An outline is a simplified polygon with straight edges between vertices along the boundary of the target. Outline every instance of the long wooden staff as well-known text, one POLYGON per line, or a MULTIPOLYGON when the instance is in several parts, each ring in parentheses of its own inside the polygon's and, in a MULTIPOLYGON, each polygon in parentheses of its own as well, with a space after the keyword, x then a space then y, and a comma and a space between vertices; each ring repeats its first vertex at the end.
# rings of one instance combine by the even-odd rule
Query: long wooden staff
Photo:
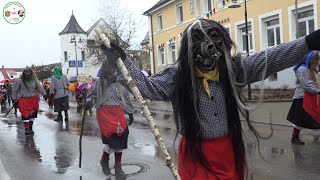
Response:
MULTIPOLYGON (((84 128, 85 118, 86 112, 86 108, 83 108, 83 113, 81 129, 79 141, 79 168, 81 168, 82 156, 82 139, 84 128)), ((86 98, 84 98, 85 103, 86 105, 86 98)))
MULTIPOLYGON (((138 101, 145 116, 148 122, 150 128, 157 142, 166 161, 166 164, 170 169, 173 176, 176 180, 180 180, 181 179, 173 162, 165 146, 164 142, 149 110, 146 104, 146 102, 143 98, 132 78, 129 72, 126 68, 121 59, 119 58, 116 62, 119 69, 123 77, 131 90, 135 97, 138 101)), ((109 40, 100 28, 96 28, 95 31, 101 39, 106 46, 106 47, 110 48, 110 42, 109 40)))
POLYGON ((35 82, 38 89, 41 95, 47 94, 46 93, 44 89, 36 75, 35 72, 33 72, 31 78, 32 76, 32 78, 35 82))

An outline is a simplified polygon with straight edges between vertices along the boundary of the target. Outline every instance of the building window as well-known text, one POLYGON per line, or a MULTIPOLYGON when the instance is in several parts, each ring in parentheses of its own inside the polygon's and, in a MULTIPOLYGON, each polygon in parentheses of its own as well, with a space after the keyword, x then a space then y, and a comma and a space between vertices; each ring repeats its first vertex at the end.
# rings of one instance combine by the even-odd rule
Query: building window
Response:
POLYGON ((273 73, 275 74, 270 75, 268 78, 269 81, 277 81, 278 79, 277 73, 273 73))
POLYGON ((67 51, 64 51, 64 56, 65 62, 68 61, 68 56, 67 51))
POLYGON ((311 33, 317 29, 318 29, 318 16, 317 5, 317 1, 307 1, 303 3, 299 3, 298 13, 297 17, 295 11, 295 6, 292 6, 288 8, 289 17, 289 21, 290 27, 289 25, 290 36, 290 40, 302 37, 311 33), (298 18, 298 25, 296 25, 296 18, 298 18), (298 29, 298 37, 297 34, 297 27, 298 29))
POLYGON ((212 11, 213 9, 214 6, 215 8, 214 3, 214 1, 212 0, 204 0, 204 4, 205 10, 206 13, 212 11))
POLYGON ((169 44, 168 49, 168 64, 173 64, 176 60, 176 46, 174 41, 173 43, 169 44))
POLYGON ((309 34, 315 30, 314 25, 314 14, 313 9, 309 10, 303 12, 299 12, 298 10, 298 23, 299 37, 302 37, 309 34))
POLYGON ((164 47, 158 47, 158 65, 160 66, 165 64, 165 60, 164 57, 165 59, 164 51, 164 47))
POLYGON ((232 37, 231 32, 231 28, 230 27, 232 26, 225 27, 227 26, 224 27, 225 29, 228 33, 231 39, 232 38, 231 35, 232 37))
POLYGON ((223 9, 225 6, 225 0, 218 0, 218 5, 219 9, 223 9))
POLYGON ((162 21, 162 15, 161 14, 157 16, 157 31, 162 31, 163 26, 162 21))
POLYGON ((177 24, 183 22, 183 10, 182 3, 181 3, 177 5, 176 8, 176 12, 177 24))
POLYGON ((280 10, 279 10, 259 16, 260 25, 260 40, 261 38, 260 45, 260 49, 263 50, 268 48, 271 47, 279 45, 283 41, 282 28, 282 11, 280 10))
POLYGON ((270 47, 281 44, 280 43, 280 29, 279 18, 271 20, 265 22, 266 26, 266 31, 267 47, 270 47))
POLYGON ((83 62, 85 59, 85 51, 81 51, 81 55, 83 62))
MULTIPOLYGON (((246 35, 246 29, 245 24, 242 24, 237 26, 238 41, 236 42, 238 43, 240 52, 245 53, 246 53, 247 44, 246 35)), ((253 38, 251 22, 248 22, 248 33, 249 39, 248 37, 249 45, 249 51, 253 51, 253 38)))
POLYGON ((201 9, 200 4, 200 0, 196 0, 196 16, 198 16, 196 17, 201 16, 201 9))

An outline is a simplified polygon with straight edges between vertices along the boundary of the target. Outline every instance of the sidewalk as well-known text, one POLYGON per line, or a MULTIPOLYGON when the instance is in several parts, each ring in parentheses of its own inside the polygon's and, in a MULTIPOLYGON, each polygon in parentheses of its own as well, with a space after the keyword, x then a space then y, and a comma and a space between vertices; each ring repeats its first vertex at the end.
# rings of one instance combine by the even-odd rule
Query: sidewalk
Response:
MULTIPOLYGON (((255 122, 257 123, 268 124, 278 125, 279 126, 292 127, 292 124, 288 121, 286 120, 288 111, 289 111, 292 101, 291 99, 284 99, 282 100, 267 100, 263 102, 261 103, 263 104, 258 104, 258 101, 250 101, 246 102, 249 107, 252 107, 256 109, 254 109, 249 112, 250 114, 250 119, 255 122)), ((161 113, 171 114, 173 117, 173 111, 172 107, 171 102, 159 101, 154 101, 151 103, 148 99, 147 101, 147 105, 150 111, 155 111, 161 113)), ((140 106, 138 102, 139 101, 134 100, 133 96, 131 95, 130 94, 130 98, 133 105, 135 109, 139 111, 140 110, 140 106)), ((69 96, 69 100, 73 102, 75 102, 75 97, 69 96)), ((244 120, 244 117, 240 116, 241 120, 245 121, 244 120)))
MULTIPOLYGON (((256 109, 254 109, 249 112, 251 120, 256 121, 254 122, 265 124, 270 124, 270 120, 273 125, 276 125, 288 127, 292 127, 292 124, 288 121, 286 120, 287 116, 287 114, 291 106, 292 100, 272 100, 268 101, 265 101, 261 104, 259 104, 255 101, 247 102, 247 105, 256 109)), ((147 105, 150 111, 166 112, 167 113, 173 114, 172 106, 170 102, 158 101, 153 102, 155 103, 149 103, 151 102, 147 101, 147 105)), ((136 109, 140 109, 140 105, 137 101, 133 100, 132 103, 135 108, 136 109)), ((245 119, 241 116, 240 115, 241 121, 245 119)))
POLYGON ((8 174, 0 158, 0 180, 11 180, 11 179, 8 174))

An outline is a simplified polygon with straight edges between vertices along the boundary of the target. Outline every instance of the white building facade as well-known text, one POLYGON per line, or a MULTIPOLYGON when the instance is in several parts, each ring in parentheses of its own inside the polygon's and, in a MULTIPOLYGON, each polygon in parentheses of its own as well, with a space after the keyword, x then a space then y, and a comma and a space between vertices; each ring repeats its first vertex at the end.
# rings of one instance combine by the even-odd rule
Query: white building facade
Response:
POLYGON ((98 71, 100 67, 93 67, 89 61, 88 63, 87 52, 88 52, 87 45, 88 33, 81 28, 77 21, 75 17, 72 12, 72 14, 69 21, 65 28, 59 33, 60 39, 61 54, 62 60, 61 64, 63 73, 69 78, 73 76, 82 75, 96 77, 98 71))

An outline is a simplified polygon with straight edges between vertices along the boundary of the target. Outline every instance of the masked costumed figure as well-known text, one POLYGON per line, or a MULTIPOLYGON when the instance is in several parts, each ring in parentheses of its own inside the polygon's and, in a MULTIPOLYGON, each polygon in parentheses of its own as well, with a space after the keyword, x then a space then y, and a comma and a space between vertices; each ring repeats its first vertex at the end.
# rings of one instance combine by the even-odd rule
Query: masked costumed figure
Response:
POLYGON ((320 88, 317 84, 316 77, 318 72, 317 68, 319 63, 319 51, 311 51, 310 53, 306 54, 302 62, 296 65, 293 69, 296 75, 296 86, 293 98, 293 102, 291 107, 289 111, 287 119, 294 124, 291 142, 294 144, 303 145, 306 144, 300 140, 299 135, 302 128, 316 129, 320 129, 320 100, 319 96, 320 92, 320 88))
POLYGON ((99 126, 101 131, 102 137, 102 142, 104 146, 102 158, 100 162, 102 166, 103 171, 106 175, 110 175, 109 161, 109 157, 110 153, 114 153, 115 157, 115 173, 117 177, 125 177, 125 174, 122 170, 121 165, 122 151, 127 148, 127 143, 128 139, 129 131, 126 120, 124 114, 134 111, 133 106, 129 104, 130 100, 127 95, 127 89, 120 83, 116 81, 115 70, 107 63, 110 61, 105 61, 101 67, 101 71, 100 78, 98 78, 94 84, 93 88, 90 89, 87 97, 96 96, 96 114, 99 126))
POLYGON ((179 147, 179 174, 183 180, 188 179, 226 179, 239 180, 244 179, 246 173, 245 150, 239 113, 243 114, 247 121, 249 129, 256 135, 256 131, 249 121, 247 108, 240 97, 240 90, 248 83, 256 82, 274 73, 293 66, 302 60, 304 55, 313 49, 319 49, 320 31, 316 31, 305 37, 300 38, 291 42, 281 44, 256 54, 244 57, 238 55, 230 56, 233 43, 224 27, 215 21, 200 19, 191 24, 185 29, 181 42, 178 60, 173 66, 167 68, 151 77, 146 78, 141 71, 136 68, 121 48, 111 43, 111 48, 101 47, 109 57, 115 60, 120 57, 129 71, 143 97, 148 99, 166 101, 171 101, 177 128, 182 136, 179 147))
POLYGON ((35 77, 36 78, 35 74, 31 68, 28 68, 24 69, 22 74, 19 80, 14 84, 13 89, 13 97, 12 97, 14 104, 16 108, 18 103, 19 110, 21 114, 25 129, 25 135, 35 134, 34 133, 33 128, 33 124, 34 118, 37 118, 37 114, 39 109, 39 103, 37 97, 37 92, 41 92, 43 94, 42 95, 46 96, 44 89, 38 89, 43 87, 38 85, 37 84, 35 77))
POLYGON ((55 121, 63 121, 62 112, 63 110, 65 114, 65 121, 67 124, 69 119, 68 116, 69 104, 68 89, 69 83, 68 79, 64 74, 63 76, 62 71, 60 67, 55 67, 53 76, 51 77, 50 92, 50 96, 53 95, 54 95, 54 112, 58 112, 58 115, 55 121))

